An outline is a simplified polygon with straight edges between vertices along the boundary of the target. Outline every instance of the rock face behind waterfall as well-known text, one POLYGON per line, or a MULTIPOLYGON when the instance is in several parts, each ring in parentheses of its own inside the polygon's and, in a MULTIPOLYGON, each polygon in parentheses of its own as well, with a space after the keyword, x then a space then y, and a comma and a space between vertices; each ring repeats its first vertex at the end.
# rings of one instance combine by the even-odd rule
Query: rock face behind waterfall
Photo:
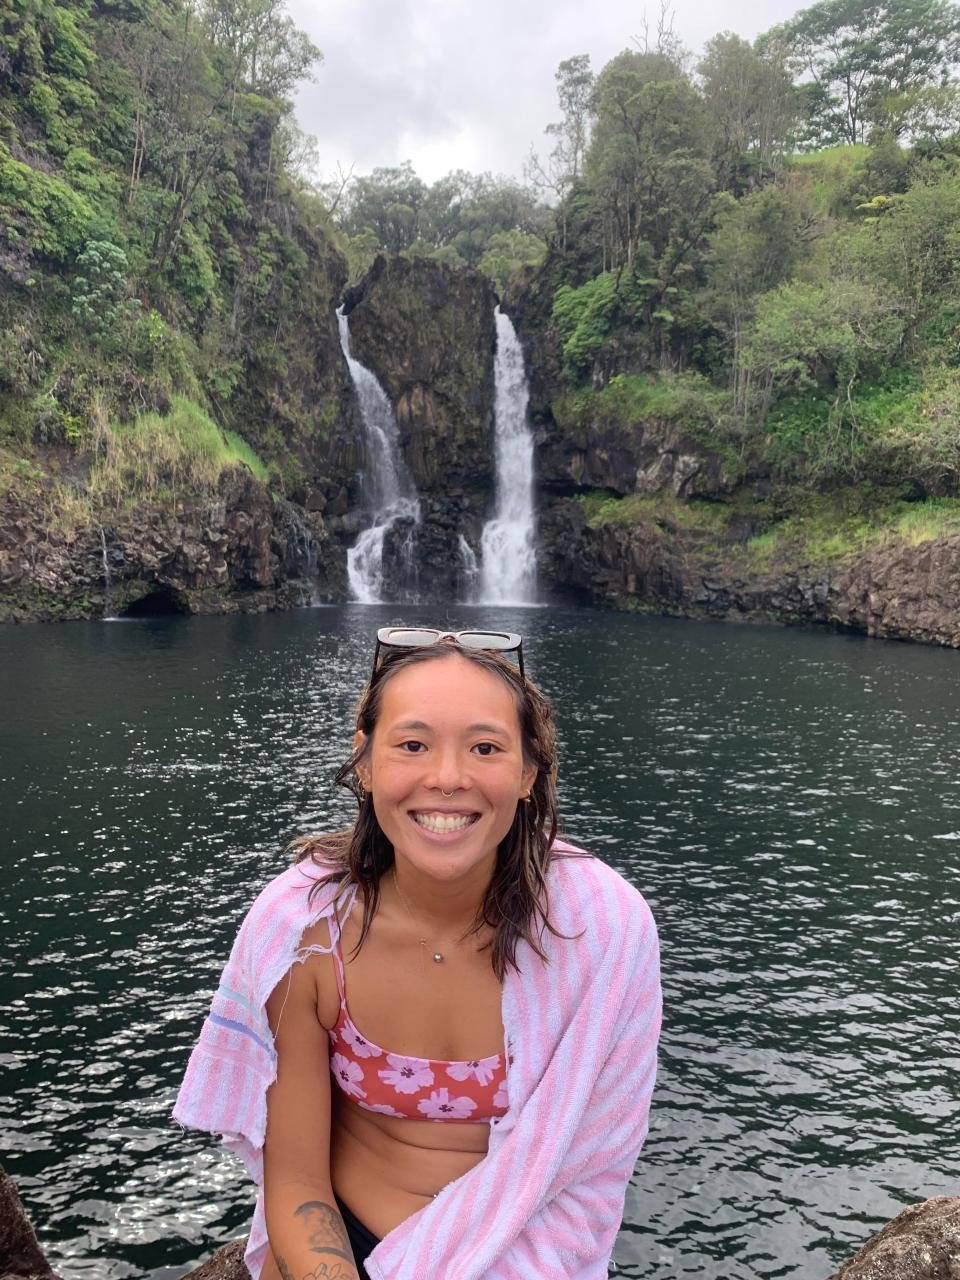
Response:
POLYGON ((493 418, 496 295, 489 280, 477 271, 456 269, 429 259, 378 258, 362 283, 346 294, 353 354, 376 375, 392 403, 398 423, 401 450, 421 501, 422 523, 416 535, 422 597, 448 600, 462 596, 461 533, 475 550, 493 501, 494 471, 493 418))

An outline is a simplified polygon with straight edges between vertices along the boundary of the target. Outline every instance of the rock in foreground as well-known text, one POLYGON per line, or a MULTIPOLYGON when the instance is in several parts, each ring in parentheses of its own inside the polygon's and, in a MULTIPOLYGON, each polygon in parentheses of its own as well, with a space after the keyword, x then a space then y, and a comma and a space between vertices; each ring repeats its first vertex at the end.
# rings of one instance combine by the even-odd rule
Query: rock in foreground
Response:
POLYGON ((0 1280, 10 1280, 13 1276, 27 1280, 58 1280, 48 1264, 38 1243, 32 1227, 25 1213, 12 1179, 0 1167, 0 1280))
POLYGON ((960 1280, 960 1197, 939 1196, 908 1207, 871 1239, 828 1280, 960 1280))
MULTIPOLYGON (((960 1197, 940 1196, 908 1207, 872 1238, 828 1280, 960 1280, 960 1197)), ((43 1255, 12 1181, 0 1166, 0 1280, 60 1280, 43 1255)), ((243 1258, 246 1245, 246 1238, 231 1241, 200 1266, 184 1276, 182 1280, 250 1280, 243 1258)))

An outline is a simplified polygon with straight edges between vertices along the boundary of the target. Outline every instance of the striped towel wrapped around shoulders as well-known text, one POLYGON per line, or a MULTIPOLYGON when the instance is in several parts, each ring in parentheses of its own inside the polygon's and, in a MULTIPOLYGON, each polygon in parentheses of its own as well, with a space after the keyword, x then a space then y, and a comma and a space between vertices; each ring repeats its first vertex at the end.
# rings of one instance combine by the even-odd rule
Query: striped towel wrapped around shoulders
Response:
MULTIPOLYGON (((490 1122, 488 1153, 478 1165, 443 1188, 437 1197, 385 1236, 364 1263, 372 1280, 606 1280, 628 1182, 647 1134, 662 1013, 658 936, 653 916, 643 896, 610 866, 593 857, 552 860, 548 876, 550 921, 560 933, 583 935, 567 941, 544 930, 539 942, 550 960, 546 965, 523 940, 516 947, 520 972, 508 967, 501 997, 506 1046, 513 1058, 507 1081, 509 1111, 490 1122)), ((305 860, 286 869, 264 887, 242 922, 181 1085, 172 1116, 183 1125, 216 1132, 243 1162, 259 1190, 244 1261, 258 1280, 269 1248, 264 1214, 262 1150, 266 1125, 266 1093, 276 1076, 276 1054, 265 1010, 267 997, 295 960, 304 959, 303 929, 332 912, 335 885, 317 892, 308 911, 307 888, 328 869, 305 860)), ((559 840, 553 847, 561 853, 575 848, 559 840)))

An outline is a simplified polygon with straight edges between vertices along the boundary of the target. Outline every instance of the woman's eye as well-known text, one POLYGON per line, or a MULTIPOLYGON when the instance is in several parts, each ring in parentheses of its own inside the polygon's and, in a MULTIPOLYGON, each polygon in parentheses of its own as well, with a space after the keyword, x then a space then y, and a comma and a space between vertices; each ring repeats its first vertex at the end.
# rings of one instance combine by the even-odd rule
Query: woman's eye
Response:
POLYGON ((500 750, 495 744, 484 742, 475 745, 474 750, 483 756, 489 756, 500 750))
POLYGON ((424 744, 415 740, 409 740, 398 744, 401 750, 411 754, 418 754, 420 748, 424 746, 424 744))

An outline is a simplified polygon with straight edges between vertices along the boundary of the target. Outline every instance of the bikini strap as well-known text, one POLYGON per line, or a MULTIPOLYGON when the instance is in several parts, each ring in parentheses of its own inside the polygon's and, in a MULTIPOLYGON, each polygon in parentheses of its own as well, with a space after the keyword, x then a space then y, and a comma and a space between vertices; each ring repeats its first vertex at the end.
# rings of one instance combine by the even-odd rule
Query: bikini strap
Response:
POLYGON ((345 1003, 345 988, 344 969, 341 948, 341 934, 340 923, 335 904, 331 913, 327 918, 328 928, 330 936, 331 948, 336 970, 341 1009, 345 1003))

